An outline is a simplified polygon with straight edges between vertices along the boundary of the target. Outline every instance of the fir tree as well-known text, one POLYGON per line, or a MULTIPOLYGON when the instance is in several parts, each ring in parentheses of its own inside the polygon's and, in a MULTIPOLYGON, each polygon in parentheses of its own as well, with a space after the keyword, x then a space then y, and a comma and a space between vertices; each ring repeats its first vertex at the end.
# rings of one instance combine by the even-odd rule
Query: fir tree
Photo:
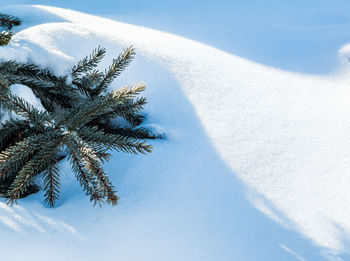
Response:
MULTIPOLYGON (((104 72, 97 70, 97 66, 107 51, 99 46, 93 53, 77 63, 72 69, 70 75, 62 77, 57 77, 48 70, 44 70, 33 64, 23 64, 12 61, 6 61, 0 62, 0 106, 5 111, 13 113, 21 117, 11 117, 0 124, 0 192, 6 193, 7 201, 10 205, 17 202, 19 198, 36 191, 37 187, 33 183, 33 178, 39 175, 43 178, 45 197, 44 202, 51 208, 59 198, 60 188, 60 178, 58 164, 61 160, 67 157, 79 183, 94 205, 105 202, 113 205, 117 204, 118 198, 116 191, 108 176, 102 168, 102 164, 110 159, 110 150, 114 150, 128 153, 143 154, 151 152, 152 146, 145 143, 145 140, 159 138, 147 129, 139 126, 145 118, 140 114, 147 99, 136 97, 147 87, 142 83, 108 92, 108 88, 116 77, 122 72, 133 58, 135 53, 132 47, 125 49, 104 72), (37 109, 23 99, 11 93, 10 86, 16 83, 23 84, 30 88, 40 100, 46 111, 41 111, 37 109), (124 119, 129 124, 117 125, 113 120, 119 117, 124 119)), ((20 24, 12 16, 0 15, 0 24, 10 29, 14 25, 20 24)))

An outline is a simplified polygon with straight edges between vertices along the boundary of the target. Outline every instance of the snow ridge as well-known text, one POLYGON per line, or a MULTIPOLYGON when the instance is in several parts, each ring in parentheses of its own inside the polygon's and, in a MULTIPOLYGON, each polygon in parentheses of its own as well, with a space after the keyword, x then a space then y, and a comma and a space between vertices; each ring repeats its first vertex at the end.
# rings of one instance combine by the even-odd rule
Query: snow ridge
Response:
MULTIPOLYGON (((23 17, 24 26, 15 36, 11 45, 0 50, 1 57, 33 62, 52 69, 62 75, 79 59, 101 43, 109 51, 134 44, 138 53, 135 62, 117 84, 128 84, 131 80, 144 80, 149 86, 147 91, 149 123, 164 127, 168 137, 168 141, 155 141, 155 154, 144 158, 118 154, 108 167, 110 172, 127 173, 111 179, 119 185, 123 203, 116 209, 91 210, 81 194, 75 195, 74 178, 66 177, 67 193, 61 206, 51 212, 42 208, 41 204, 34 204, 35 210, 62 219, 68 211, 71 215, 70 224, 75 231, 84 232, 82 237, 95 241, 105 237, 107 244, 94 246, 94 250, 108 249, 106 256, 117 256, 123 260, 296 260, 316 260, 341 258, 348 252, 347 241, 350 231, 350 209, 343 206, 349 205, 350 139, 349 74, 346 66, 339 72, 326 76, 309 75, 287 72, 255 63, 197 42, 167 33, 110 20, 69 10, 45 6, 15 6, 2 9, 23 17), (27 22, 24 18, 44 14, 41 20, 27 22), (95 222, 100 219, 97 224, 104 226, 101 232, 95 222), (115 244, 119 244, 115 250, 110 249, 115 244), (251 248, 257 249, 253 254, 251 248)), ((34 196, 20 202, 29 212, 34 196)), ((72 251, 79 256, 83 250, 84 244, 72 251)), ((93 260, 94 256, 87 256, 87 260, 93 260)), ((80 239, 72 245, 79 245, 80 239)))

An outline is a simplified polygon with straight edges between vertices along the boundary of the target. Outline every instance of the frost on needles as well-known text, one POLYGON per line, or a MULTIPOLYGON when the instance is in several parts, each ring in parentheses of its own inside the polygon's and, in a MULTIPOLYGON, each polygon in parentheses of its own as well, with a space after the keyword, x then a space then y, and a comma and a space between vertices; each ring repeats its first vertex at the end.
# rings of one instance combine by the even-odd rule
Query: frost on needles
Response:
MULTIPOLYGON (((71 69, 71 74, 63 77, 57 77, 48 70, 44 70, 33 64, 23 64, 12 60, 0 62, 0 109, 8 114, 8 119, 2 119, 0 126, 0 193, 5 194, 8 204, 12 205, 20 198, 37 191, 39 187, 33 183, 33 178, 37 176, 43 178, 44 202, 52 208, 59 198, 60 190, 60 177, 58 164, 62 159, 67 158, 79 183, 94 205, 104 203, 116 205, 118 200, 117 192, 108 175, 102 168, 102 164, 111 158, 110 150, 139 154, 151 153, 152 146, 147 144, 144 140, 159 138, 147 129, 140 126, 145 118, 140 113, 146 103, 146 98, 137 96, 147 87, 142 83, 108 92, 108 88, 116 77, 122 72, 133 58, 135 53, 132 47, 124 49, 121 53, 104 72, 97 70, 97 66, 104 56, 106 49, 99 47, 91 54, 80 61, 71 69), (14 84, 23 84, 32 90, 35 96, 39 98, 45 110, 39 110, 23 99, 10 92, 10 86, 14 84), (112 120, 120 117, 124 119, 128 124, 118 125, 112 120)), ((0 14, 0 25, 8 30, 1 32, 1 45, 6 45, 9 41, 7 35, 11 39, 12 34, 9 30, 20 23, 17 19, 11 16, 0 14)))

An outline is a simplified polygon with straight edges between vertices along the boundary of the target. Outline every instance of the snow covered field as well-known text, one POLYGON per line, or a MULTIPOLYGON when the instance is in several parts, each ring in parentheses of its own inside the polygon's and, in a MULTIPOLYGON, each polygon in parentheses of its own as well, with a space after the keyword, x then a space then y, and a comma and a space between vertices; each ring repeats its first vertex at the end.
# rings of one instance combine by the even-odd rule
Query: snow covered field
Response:
POLYGON ((64 181, 61 201, 55 209, 44 208, 40 193, 19 201, 19 205, 11 208, 0 201, 0 240, 1 260, 57 260, 243 260, 350 260, 349 234, 350 230, 350 145, 349 66, 347 61, 350 51, 350 26, 349 1, 294 1, 290 4, 275 0, 261 1, 216 1, 164 3, 135 1, 121 4, 105 0, 98 4, 93 1, 38 1, 34 3, 73 8, 82 12, 45 6, 4 6, 10 4, 29 4, 33 2, 22 0, 4 0, 0 11, 18 16, 23 22, 10 46, 0 48, 0 58, 35 62, 62 75, 77 61, 99 45, 106 46, 108 53, 104 66, 124 47, 134 45, 138 51, 135 61, 115 83, 116 87, 143 80, 148 86, 147 95, 149 104, 146 108, 149 125, 166 131, 167 140, 153 142, 154 154, 146 156, 136 156, 117 153, 106 167, 121 196, 119 207, 93 208, 81 191, 70 170, 62 163, 64 181), (110 19, 89 15, 81 12, 93 13, 110 19))

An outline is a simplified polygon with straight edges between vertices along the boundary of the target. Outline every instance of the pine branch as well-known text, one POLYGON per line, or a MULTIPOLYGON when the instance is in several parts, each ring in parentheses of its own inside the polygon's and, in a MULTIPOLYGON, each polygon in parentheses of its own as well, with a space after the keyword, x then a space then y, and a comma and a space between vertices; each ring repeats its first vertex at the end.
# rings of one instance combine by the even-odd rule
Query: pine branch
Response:
POLYGON ((81 78, 77 78, 72 82, 78 89, 81 93, 88 97, 93 97, 94 95, 94 89, 96 85, 100 82, 104 75, 100 72, 98 70, 94 70, 89 72, 88 72, 83 76, 81 78))
POLYGON ((0 92, 0 103, 2 107, 4 107, 9 110, 14 112, 18 115, 29 119, 38 126, 39 126, 43 129, 45 128, 45 124, 51 121, 51 118, 47 112, 40 111, 23 99, 12 94, 8 94, 0 92))
POLYGON ((11 30, 13 26, 19 26, 21 23, 22 22, 18 19, 10 15, 5 14, 1 13, 0 14, 0 26, 3 27, 8 28, 6 29, 11 30))
POLYGON ((112 91, 108 95, 95 97, 92 101, 88 102, 88 100, 82 100, 80 104, 76 105, 76 107, 64 113, 58 121, 58 125, 65 124, 70 131, 78 127, 86 124, 90 122, 94 119, 111 111, 111 108, 116 105, 121 104, 129 99, 134 96, 138 94, 146 88, 143 84, 139 84, 131 87, 122 88, 121 90, 112 91))
POLYGON ((115 205, 117 204, 119 198, 116 193, 116 191, 114 187, 110 181, 108 176, 104 171, 101 166, 97 156, 93 150, 87 146, 84 146, 80 148, 80 150, 85 164, 90 173, 91 173, 97 178, 98 182, 99 182, 98 187, 102 192, 103 197, 107 198, 106 202, 110 204, 115 205))
POLYGON ((115 78, 121 74, 121 73, 128 65, 133 59, 135 54, 135 50, 131 45, 131 47, 124 49, 122 53, 117 58, 113 60, 112 65, 110 65, 108 70, 105 71, 105 75, 101 83, 96 87, 95 91, 95 95, 98 95, 107 89, 110 84, 112 83, 115 78))
POLYGON ((58 77, 52 74, 50 71, 39 68, 37 65, 31 64, 23 64, 17 63, 17 69, 15 73, 17 77, 29 78, 37 80, 40 82, 45 82, 49 85, 54 86, 60 85, 66 81, 66 77, 58 77))
POLYGON ((66 77, 57 77, 47 70, 40 69, 36 65, 30 64, 19 64, 19 66, 13 74, 15 77, 16 81, 31 88, 34 92, 41 100, 43 105, 51 111, 52 111, 53 102, 66 108, 70 108, 74 102, 77 102, 78 98, 78 93, 76 89, 68 84, 66 77))
MULTIPOLYGON (((15 177, 14 178, 13 176, 9 178, 4 180, 1 180, 0 187, 0 193, 4 195, 6 195, 8 192, 9 187, 10 187, 13 182, 15 177)), ((34 193, 36 193, 40 190, 39 186, 35 184, 31 181, 26 191, 20 196, 23 197, 24 197, 34 193)))
POLYGON ((33 157, 20 171, 13 182, 7 195, 8 201, 7 199, 8 204, 13 205, 29 187, 31 179, 36 175, 47 169, 52 168, 53 164, 57 164, 51 160, 56 155, 58 147, 60 146, 61 139, 54 139, 45 144, 41 144, 42 146, 41 150, 33 156, 33 157))
MULTIPOLYGON (((14 61, 10 60, 11 61, 4 61, 0 62, 0 77, 1 87, 4 88, 4 86, 9 86, 15 83, 13 72, 15 72, 17 70, 18 66, 14 61)), ((6 87, 7 89, 9 88, 7 87, 6 87)))
POLYGON ((134 97, 138 95, 143 91, 147 88, 146 87, 145 84, 141 82, 133 85, 124 87, 120 89, 114 91, 109 94, 111 94, 116 98, 120 100, 120 102, 121 102, 125 101, 122 99, 129 99, 134 97))
POLYGON ((143 109, 143 106, 147 103, 146 98, 142 97, 135 100, 133 98, 127 99, 125 99, 123 103, 118 103, 114 104, 114 105, 110 111, 100 116, 100 122, 107 121, 114 119, 118 117, 121 117, 128 121, 132 126, 136 126, 140 124, 143 120, 142 116, 136 114, 139 112, 143 109))
POLYGON ((18 167, 22 166, 27 160, 44 146, 49 143, 58 138, 59 132, 48 131, 43 134, 33 135, 27 138, 26 138, 12 146, 9 147, 5 150, 0 153, 0 179, 4 179, 9 177, 12 174, 18 170, 18 167))
POLYGON ((98 185, 95 178, 93 176, 84 165, 83 160, 81 156, 80 148, 77 141, 72 136, 67 143, 68 153, 68 158, 72 166, 74 172, 78 181, 83 189, 87 193, 85 194, 90 196, 90 201, 94 201, 94 205, 103 203, 103 196, 98 189, 98 185))
POLYGON ((8 44, 12 38, 13 34, 12 32, 8 31, 2 31, 0 34, 0 46, 4 46, 8 45, 8 44))
POLYGON ((6 83, 10 85, 15 83, 19 83, 25 85, 30 88, 39 99, 46 110, 53 111, 56 104, 63 107, 68 108, 72 107, 73 103, 77 102, 78 98, 78 92, 75 87, 68 84, 67 81, 67 77, 58 77, 52 74, 50 71, 42 69, 35 65, 31 64, 23 64, 12 61, 0 62, 0 74, 5 76, 6 83))
POLYGON ((133 128, 140 125, 144 118, 140 113, 146 103, 146 98, 136 98, 147 87, 142 83, 106 93, 107 88, 118 75, 122 72, 135 55, 132 47, 125 49, 105 72, 101 73, 96 68, 105 54, 105 48, 98 47, 91 55, 86 57, 73 67, 71 72, 72 82, 67 81, 68 76, 62 77, 56 76, 49 71, 32 64, 23 64, 12 61, 0 62, 0 106, 24 118, 22 119, 10 119, 0 125, 0 191, 7 191, 8 204, 13 204, 22 196, 37 188, 31 184, 33 177, 41 173, 44 180, 45 197, 44 202, 51 208, 59 198, 60 186, 58 162, 67 156, 77 179, 83 189, 93 203, 100 205, 105 202, 113 205, 117 204, 118 198, 117 193, 107 174, 102 168, 102 164, 110 159, 111 155, 108 151, 113 150, 131 153, 146 153, 151 152, 153 146, 146 144, 144 140, 158 138, 145 128, 133 128), (47 112, 39 111, 23 99, 12 94, 9 86, 16 83, 23 84, 30 88, 40 100, 47 112), (129 127, 123 127, 113 126, 113 118, 122 117, 131 123, 129 127), (66 154, 62 153, 61 148, 65 148, 66 154))
POLYGON ((21 24, 20 20, 12 16, 0 13, 0 27, 4 27, 9 31, 2 31, 0 34, 0 46, 4 46, 8 44, 14 34, 10 31, 8 30, 11 30, 13 26, 17 26, 21 24))
POLYGON ((10 90, 6 83, 5 83, 1 81, 0 82, 0 96, 1 94, 3 95, 7 95, 10 91, 10 90))
POLYGON ((55 203, 59 198, 60 188, 60 184, 59 171, 56 163, 55 162, 51 162, 51 166, 44 170, 43 174, 44 184, 45 195, 44 196, 45 198, 44 203, 48 205, 49 207, 53 207, 55 203))
MULTIPOLYGON (((19 63, 12 60, 0 62, 0 71, 3 75, 8 77, 6 78, 10 78, 13 80, 12 84, 24 81, 30 79, 37 82, 42 86, 49 87, 57 87, 57 85, 61 85, 66 82, 66 77, 58 77, 54 75, 49 71, 40 68, 36 65, 28 63, 28 64, 19 63)), ((70 89, 74 89, 70 87, 70 89)))
POLYGON ((86 73, 97 67, 98 63, 102 60, 105 55, 107 49, 99 47, 94 50, 91 54, 78 62, 77 65, 73 66, 72 71, 72 75, 74 79, 78 78, 79 77, 84 73, 86 73))
POLYGON ((41 103, 46 110, 50 112, 54 112, 56 107, 67 108, 72 108, 74 103, 79 102, 78 96, 75 92, 65 91, 64 88, 59 89, 59 88, 46 87, 42 85, 38 84, 33 80, 28 80, 26 81, 22 81, 22 85, 23 84, 32 89, 33 93, 40 99, 41 103))
POLYGON ((95 144, 99 144, 103 146, 107 149, 111 149, 124 152, 136 154, 139 153, 146 154, 146 152, 150 153, 152 151, 153 147, 149 145, 144 142, 142 142, 135 138, 125 136, 113 134, 108 134, 100 130, 96 127, 88 127, 86 126, 82 128, 76 133, 81 137, 81 139, 89 143, 95 144))
POLYGON ((71 131, 75 130, 80 126, 82 126, 100 115, 106 112, 109 108, 113 101, 110 97, 99 97, 92 102, 85 101, 81 101, 75 108, 67 110, 63 113, 57 119, 57 126, 65 126, 71 131))
POLYGON ((37 129, 33 126, 30 125, 30 121, 26 120, 13 119, 9 119, 9 120, 2 124, 0 124, 0 152, 4 150, 5 148, 13 145, 21 140, 30 136, 31 135, 40 133, 39 129, 37 129))
POLYGON ((104 132, 108 134, 120 135, 126 137, 145 140, 152 140, 156 139, 161 138, 161 137, 151 132, 146 128, 142 127, 133 128, 123 127, 117 127, 110 124, 107 124, 99 123, 98 126, 104 132))

